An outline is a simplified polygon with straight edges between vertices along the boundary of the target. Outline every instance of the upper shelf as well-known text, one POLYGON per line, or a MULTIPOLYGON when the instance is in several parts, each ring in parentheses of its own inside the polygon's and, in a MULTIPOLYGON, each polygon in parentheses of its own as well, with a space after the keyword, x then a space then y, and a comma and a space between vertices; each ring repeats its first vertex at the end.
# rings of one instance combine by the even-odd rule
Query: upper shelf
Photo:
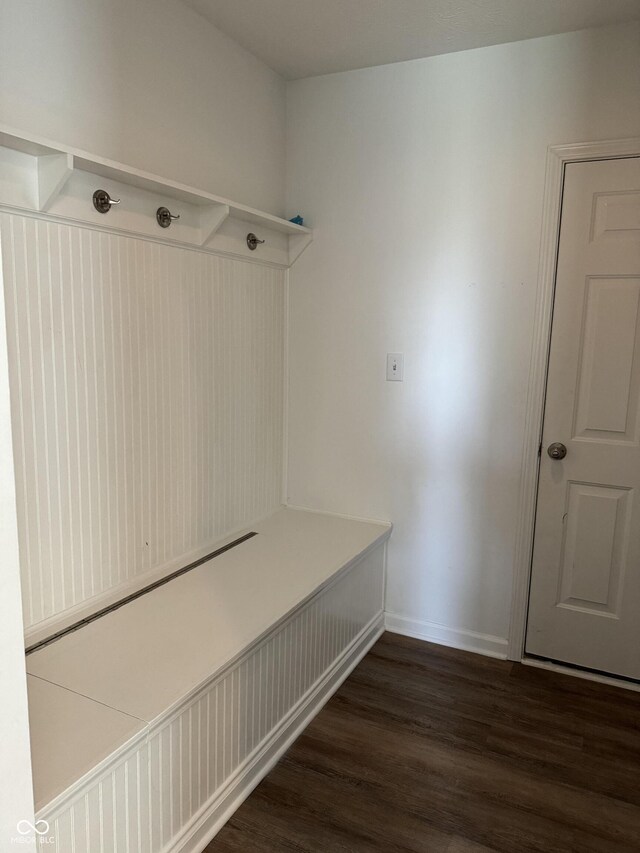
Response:
POLYGON ((0 125, 0 205, 47 213, 52 216, 140 236, 144 236, 282 267, 290 267, 314 238, 311 229, 212 194, 81 151, 24 135, 0 125), (121 198, 121 204, 102 215, 93 206, 92 197, 95 189, 105 189, 112 198, 121 198), (156 209, 164 205, 180 217, 167 229, 161 229, 156 220, 156 209), (247 234, 253 231, 264 242, 253 252, 247 245, 247 234))

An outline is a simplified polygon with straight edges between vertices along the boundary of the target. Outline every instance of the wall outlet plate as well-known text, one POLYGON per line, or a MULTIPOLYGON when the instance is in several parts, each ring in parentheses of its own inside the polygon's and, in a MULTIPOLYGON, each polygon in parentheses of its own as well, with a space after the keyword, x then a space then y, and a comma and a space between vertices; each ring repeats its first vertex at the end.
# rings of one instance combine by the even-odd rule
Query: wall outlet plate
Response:
POLYGON ((403 381, 404 367, 404 357, 403 353, 387 353, 387 360, 386 377, 387 381, 403 381))

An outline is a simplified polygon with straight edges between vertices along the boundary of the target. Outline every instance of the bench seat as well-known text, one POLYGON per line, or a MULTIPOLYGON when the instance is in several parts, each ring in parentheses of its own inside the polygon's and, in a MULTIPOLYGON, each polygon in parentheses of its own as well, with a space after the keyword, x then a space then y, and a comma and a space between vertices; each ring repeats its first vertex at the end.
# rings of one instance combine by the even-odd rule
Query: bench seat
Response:
MULTIPOLYGON (((223 777, 205 783, 206 793, 219 789, 266 737, 260 728, 252 738, 249 721, 271 701, 265 729, 275 730, 293 706, 330 667, 376 618, 381 625, 385 541, 390 534, 390 526, 289 508, 280 510, 251 528, 257 535, 184 574, 31 653, 27 659, 35 796, 39 815, 63 820, 74 799, 121 758, 129 756, 178 718, 206 696, 197 718, 203 735, 202 707, 213 717, 220 712, 242 717, 242 746, 224 762, 223 777), (211 710, 210 691, 218 684, 225 686, 221 707, 211 710), (289 686, 292 668, 299 683, 289 686), (254 673, 268 664, 268 676, 254 673), (349 572, 356 565, 362 577, 349 572), (345 583, 343 592, 330 590, 345 583)), ((184 831, 182 819, 161 840, 184 831)))

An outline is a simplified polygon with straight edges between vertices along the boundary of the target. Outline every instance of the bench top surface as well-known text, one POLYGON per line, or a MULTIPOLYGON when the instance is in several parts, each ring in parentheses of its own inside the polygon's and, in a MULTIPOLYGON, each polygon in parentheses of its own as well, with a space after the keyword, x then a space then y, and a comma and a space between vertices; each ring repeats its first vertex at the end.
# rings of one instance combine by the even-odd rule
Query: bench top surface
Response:
POLYGON ((162 586, 28 655, 27 662, 29 677, 34 765, 38 802, 48 802, 68 785, 68 758, 57 754, 78 752, 76 778, 86 772, 84 765, 116 748, 133 733, 164 714, 212 676, 333 577, 339 571, 389 535, 390 526, 300 510, 282 509, 252 528, 258 535, 162 586), (54 730, 64 749, 42 736, 41 729, 54 730), (90 733, 102 725, 103 740, 91 746, 90 733))
POLYGON ((146 724, 135 718, 105 706, 88 698, 29 674, 27 678, 35 807, 37 811, 111 754, 113 750, 144 730, 146 724))

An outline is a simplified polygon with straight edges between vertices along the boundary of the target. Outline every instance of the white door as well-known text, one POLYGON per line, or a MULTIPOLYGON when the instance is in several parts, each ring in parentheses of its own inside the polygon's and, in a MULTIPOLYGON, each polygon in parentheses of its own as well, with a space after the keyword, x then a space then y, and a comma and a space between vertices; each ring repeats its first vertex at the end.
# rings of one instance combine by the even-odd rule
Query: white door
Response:
POLYGON ((640 158, 627 159, 573 163, 566 166, 539 483, 526 653, 640 680, 640 158), (553 449, 554 442, 566 446, 565 458, 552 458, 548 451, 562 457, 563 447, 553 449))

